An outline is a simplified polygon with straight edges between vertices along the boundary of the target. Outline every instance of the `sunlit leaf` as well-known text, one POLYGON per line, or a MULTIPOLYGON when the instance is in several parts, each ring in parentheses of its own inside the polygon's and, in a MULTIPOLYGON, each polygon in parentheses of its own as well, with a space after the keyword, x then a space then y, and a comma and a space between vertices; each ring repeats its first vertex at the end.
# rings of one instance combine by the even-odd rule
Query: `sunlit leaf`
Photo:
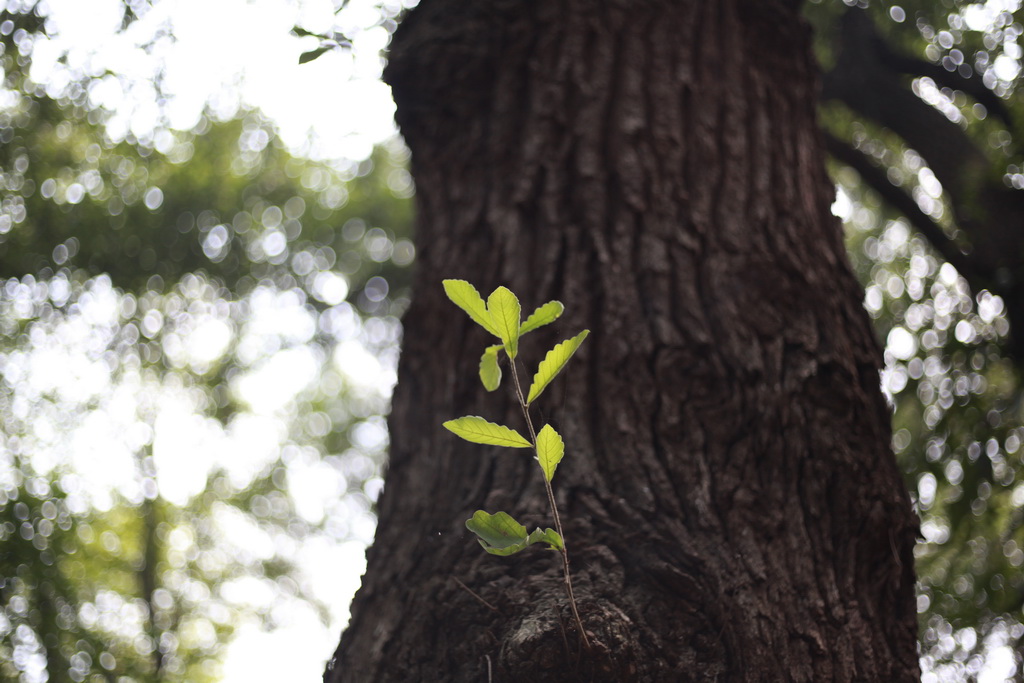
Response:
POLYGON ((548 482, 552 480, 555 470, 564 455, 564 443, 562 438, 555 429, 546 424, 537 435, 537 442, 536 447, 538 460, 548 482))
POLYGON ((488 347, 485 351, 481 359, 479 367, 479 374, 483 385, 487 391, 493 391, 497 389, 500 384, 502 373, 498 363, 498 354, 503 347, 501 344, 488 347))
POLYGON ((541 361, 530 388, 527 403, 531 403, 536 400, 547 386, 557 375, 576 351, 589 333, 589 330, 584 330, 579 334, 558 344, 546 354, 545 358, 541 361))
POLYGON ((490 422, 479 416, 466 416, 457 419, 446 421, 443 426, 458 436, 470 442, 491 445, 516 448, 528 448, 533 445, 516 431, 507 427, 490 422))
POLYGON ((493 322, 486 305, 476 288, 465 280, 448 279, 443 281, 443 285, 448 298, 468 314, 473 321, 495 336, 502 338, 493 322))
POLYGON ((560 316, 564 310, 563 304, 558 301, 549 301, 536 309, 522 324, 519 332, 520 336, 552 322, 560 316))
POLYGON ((505 556, 513 554, 522 550, 529 544, 526 528, 520 524, 505 512, 500 511, 492 515, 482 510, 477 510, 472 517, 466 521, 466 527, 478 536, 481 545, 488 553, 505 556))
POLYGON ((520 324, 521 306, 516 296, 507 287, 499 286, 488 298, 487 306, 498 335, 505 347, 506 352, 510 359, 514 359, 517 355, 520 324))

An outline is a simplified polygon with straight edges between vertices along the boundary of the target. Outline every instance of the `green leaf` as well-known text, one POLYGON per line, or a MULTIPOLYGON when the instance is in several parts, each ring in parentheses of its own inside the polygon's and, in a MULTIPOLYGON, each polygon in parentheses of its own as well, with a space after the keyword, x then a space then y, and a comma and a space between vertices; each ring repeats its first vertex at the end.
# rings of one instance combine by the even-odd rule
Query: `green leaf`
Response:
POLYGON ((442 282, 449 299, 467 313, 473 321, 480 325, 487 331, 497 337, 501 337, 491 318, 486 305, 476 288, 465 280, 447 279, 442 282))
POLYGON ((561 536, 554 530, 550 528, 543 530, 537 527, 529 536, 527 540, 527 545, 544 542, 549 544, 551 549, 560 550, 564 550, 564 545, 561 536))
POLYGON ((564 453, 564 443, 562 437, 549 425, 545 425, 537 435, 536 449, 539 462, 547 481, 551 481, 557 466, 563 457, 564 453))
POLYGON ((505 512, 500 511, 492 515, 482 510, 477 510, 472 517, 466 521, 466 527, 478 536, 481 546, 489 553, 496 555, 507 556, 520 551, 529 545, 526 528, 520 524, 505 512))
POLYGON ((559 534, 550 528, 543 530, 539 528, 528 534, 526 528, 505 512, 500 511, 492 515, 482 510, 477 510, 472 517, 465 523, 467 528, 478 536, 479 543, 489 554, 507 556, 517 553, 529 546, 538 543, 547 543, 551 549, 564 550, 564 544, 559 534))
POLYGON ((498 354, 503 347, 501 344, 488 347, 485 351, 481 359, 479 367, 479 374, 483 385, 487 391, 493 391, 497 389, 500 383, 502 373, 498 363, 498 354))
POLYGON ((331 49, 331 46, 322 46, 313 50, 302 53, 299 57, 299 64, 306 64, 318 58, 331 49))
POLYGON ((541 361, 530 388, 527 403, 532 403, 563 368, 588 335, 590 330, 584 330, 579 334, 558 344, 546 354, 545 358, 541 361))
POLYGON ((517 432, 507 427, 490 422, 479 416, 466 416, 444 422, 443 426, 465 440, 476 443, 516 448, 528 448, 533 445, 517 432))
POLYGON ((487 307, 498 335, 504 344, 505 350, 510 359, 514 359, 517 355, 520 324, 521 307, 517 298, 510 290, 503 286, 499 286, 488 298, 487 307))
POLYGON ((495 548, 484 543, 482 540, 478 539, 482 547, 490 554, 500 556, 509 556, 517 553, 525 549, 528 544, 524 543, 511 546, 507 548, 495 548))
POLYGON ((558 301, 549 301, 536 309, 522 324, 519 332, 520 336, 552 322, 558 318, 564 310, 563 304, 558 301))

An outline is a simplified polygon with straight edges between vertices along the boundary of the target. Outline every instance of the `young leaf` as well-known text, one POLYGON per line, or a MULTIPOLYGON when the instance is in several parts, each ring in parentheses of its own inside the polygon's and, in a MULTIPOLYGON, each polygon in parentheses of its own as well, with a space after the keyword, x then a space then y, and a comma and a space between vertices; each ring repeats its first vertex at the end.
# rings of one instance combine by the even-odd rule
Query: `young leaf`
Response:
POLYGON ((478 536, 480 544, 488 553, 505 556, 513 554, 525 548, 529 544, 526 528, 520 524, 505 512, 500 511, 492 515, 482 510, 477 510, 472 517, 466 521, 466 527, 478 536))
POLYGON ((544 542, 549 544, 551 549, 560 550, 564 550, 564 545, 561 536, 554 530, 550 528, 543 530, 537 527, 529 536, 527 540, 527 545, 544 542))
POLYGON ((516 448, 528 448, 533 445, 517 432, 507 427, 490 422, 480 416, 467 416, 444 422, 443 426, 460 437, 470 442, 491 445, 516 448))
POLYGON ((546 354, 545 358, 540 362, 529 391, 527 403, 532 403, 561 370, 579 347, 589 333, 589 330, 584 330, 579 334, 558 344, 546 354))
POLYGON ((557 301, 550 301, 536 309, 522 324, 519 332, 520 336, 552 322, 562 314, 564 307, 562 303, 557 301))
POLYGON ((442 281, 445 291, 450 300, 467 313, 473 321, 480 325, 487 331, 497 337, 501 337, 488 312, 487 307, 479 293, 474 286, 464 280, 449 279, 442 281))
POLYGON ((510 359, 514 359, 517 355, 520 324, 521 307, 517 298, 510 290, 503 286, 499 286, 489 297, 487 303, 487 309, 490 313, 497 334, 504 344, 505 350, 510 359))
POLYGON ((485 351, 481 359, 479 367, 479 374, 483 385, 487 391, 493 391, 497 389, 500 383, 502 373, 498 363, 498 354, 503 347, 501 344, 488 347, 485 351))
POLYGON ((551 481, 557 466, 564 454, 564 443, 562 437, 549 425, 545 425, 537 435, 536 451, 538 460, 547 481, 551 481))

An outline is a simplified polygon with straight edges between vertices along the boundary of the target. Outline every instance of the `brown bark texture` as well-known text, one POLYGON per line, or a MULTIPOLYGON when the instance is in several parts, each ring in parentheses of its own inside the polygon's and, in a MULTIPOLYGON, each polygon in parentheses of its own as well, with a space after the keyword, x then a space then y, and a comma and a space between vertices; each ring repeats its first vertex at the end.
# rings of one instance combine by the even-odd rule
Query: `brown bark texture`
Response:
POLYGON ((807 31, 792 3, 763 0, 425 0, 401 23, 385 75, 394 88, 400 126, 412 151, 418 199, 418 268, 393 406, 390 462, 368 569, 326 681, 909 681, 918 679, 912 557, 916 521, 889 446, 889 416, 879 389, 880 354, 844 253, 815 117, 816 74, 807 31), (540 471, 526 451, 469 445, 441 428, 442 421, 471 413, 524 430, 507 385, 489 395, 476 377, 478 358, 491 339, 444 297, 442 278, 464 278, 486 293, 502 283, 520 295, 526 312, 553 298, 567 304, 563 319, 523 339, 520 374, 528 378, 548 347, 586 327, 592 335, 533 410, 538 424, 551 422, 565 438, 567 453, 554 480, 589 650, 582 647, 562 587, 556 553, 532 548, 508 559, 486 555, 463 525, 476 508, 507 511, 529 527, 550 525, 540 471))

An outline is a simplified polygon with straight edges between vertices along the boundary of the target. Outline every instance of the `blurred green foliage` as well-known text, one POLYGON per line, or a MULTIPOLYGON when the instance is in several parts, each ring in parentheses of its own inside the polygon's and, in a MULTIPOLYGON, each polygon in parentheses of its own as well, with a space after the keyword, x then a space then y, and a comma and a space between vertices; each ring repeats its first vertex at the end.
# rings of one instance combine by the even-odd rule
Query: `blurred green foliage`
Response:
POLYGON ((842 186, 857 204, 849 220, 848 243, 858 273, 867 286, 866 305, 887 345, 882 382, 894 405, 894 447, 922 522, 922 539, 916 550, 924 668, 938 672, 940 680, 972 680, 981 672, 987 651, 1002 645, 1017 647, 1024 633, 1021 608, 1024 603, 1024 514, 1024 486, 1021 441, 1024 436, 1019 370, 1000 350, 1009 329, 1000 299, 985 291, 973 295, 955 269, 938 259, 926 241, 911 231, 903 219, 879 205, 876 199, 855 184, 842 186))
POLYGON ((277 140, 272 126, 254 111, 223 121, 207 115, 194 131, 160 128, 151 140, 110 140, 102 113, 86 105, 87 83, 73 83, 58 97, 29 80, 33 36, 46 28, 33 2, 11 3, 0 17, 0 275, 0 557, 0 679, 15 681, 216 681, 221 677, 224 646, 241 625, 286 626, 296 604, 331 618, 299 559, 312 547, 370 540, 386 437, 382 416, 387 409, 414 250, 409 237, 412 187, 403 146, 393 143, 361 163, 334 166, 291 156, 277 140))
MULTIPOLYGON (((886 347, 882 384, 894 406, 893 445, 921 519, 921 541, 917 548, 922 667, 926 681, 1009 680, 1022 680, 1021 644, 1024 638, 1024 414, 1019 351, 1012 344, 1008 311, 1017 295, 973 287, 942 255, 950 255, 994 284, 1002 277, 982 261, 981 230, 966 230, 960 220, 987 199, 980 189, 973 197, 946 191, 928 165, 929 158, 943 149, 913 149, 893 129, 832 100, 822 105, 823 128, 865 157, 856 170, 837 162, 831 168, 841 192, 835 210, 845 221, 850 255, 866 289, 865 304, 886 347), (928 236, 918 230, 919 223, 893 205, 894 187, 936 228, 928 236), (868 180, 876 168, 879 180, 868 180)), ((903 82, 955 126, 989 163, 983 182, 1009 194, 1024 186, 1016 182, 1024 150, 1014 127, 1024 120, 1024 109, 1016 92, 1021 66, 1022 13, 1019 2, 964 2, 960 0, 848 1, 817 0, 806 8, 816 28, 820 59, 826 71, 837 63, 840 25, 846 12, 866 11, 889 50, 984 85, 972 95, 927 76, 904 75, 903 82), (998 97, 979 109, 978 98, 998 97)))

